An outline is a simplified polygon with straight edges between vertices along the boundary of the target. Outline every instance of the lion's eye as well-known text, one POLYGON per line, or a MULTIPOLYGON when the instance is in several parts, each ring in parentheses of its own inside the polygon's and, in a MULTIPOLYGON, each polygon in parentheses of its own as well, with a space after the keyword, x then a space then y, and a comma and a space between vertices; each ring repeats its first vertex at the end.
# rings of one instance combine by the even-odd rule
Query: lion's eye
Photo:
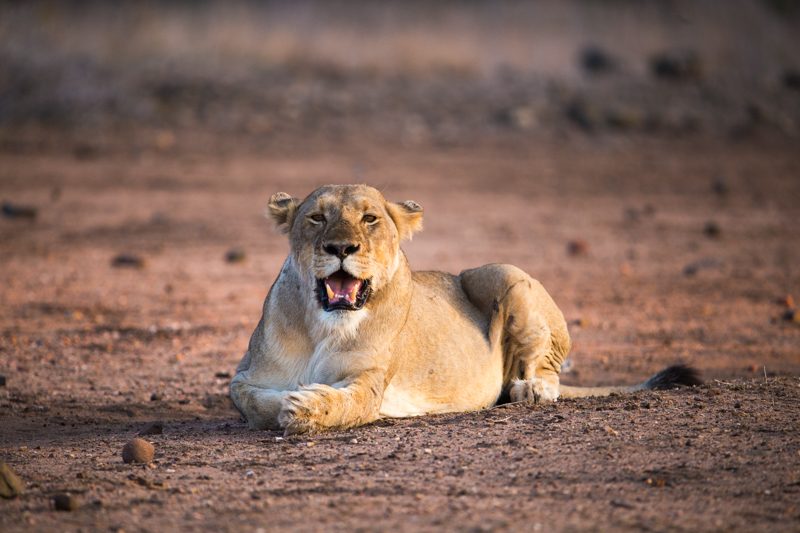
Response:
POLYGON ((373 215, 367 214, 363 216, 362 221, 366 223, 367 224, 373 224, 377 221, 377 217, 373 215))
POLYGON ((325 222, 326 218, 323 214, 314 214, 309 216, 310 221, 315 224, 319 224, 325 222))

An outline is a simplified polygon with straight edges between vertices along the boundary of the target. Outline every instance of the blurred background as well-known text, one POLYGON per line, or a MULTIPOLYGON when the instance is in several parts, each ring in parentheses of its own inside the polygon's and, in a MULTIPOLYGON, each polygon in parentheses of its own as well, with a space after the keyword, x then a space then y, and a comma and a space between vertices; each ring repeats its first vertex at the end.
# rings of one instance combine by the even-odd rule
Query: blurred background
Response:
POLYGON ((207 130, 263 140, 292 134, 340 140, 342 135, 392 142, 458 144, 493 135, 569 135, 575 132, 681 135, 696 133, 743 136, 757 132, 796 135, 798 126, 800 79, 798 3, 790 0, 680 2, 586 0, 541 2, 502 1, 380 2, 352 1, 232 2, 3 2, 0 8, 0 124, 5 128, 57 126, 88 133, 133 126, 207 130))

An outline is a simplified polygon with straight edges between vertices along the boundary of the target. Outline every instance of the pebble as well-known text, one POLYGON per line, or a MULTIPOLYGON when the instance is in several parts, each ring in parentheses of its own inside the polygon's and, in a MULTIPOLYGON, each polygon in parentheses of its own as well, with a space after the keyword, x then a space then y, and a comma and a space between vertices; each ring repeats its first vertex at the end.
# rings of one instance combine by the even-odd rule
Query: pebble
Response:
POLYGON ((226 252, 225 257, 226 262, 231 263, 238 263, 243 262, 246 258, 246 252, 241 248, 236 247, 231 249, 226 252))
POLYGON ((155 421, 150 423, 141 430, 138 434, 139 436, 152 435, 159 435, 163 433, 163 421, 155 421))
POLYGON ((8 218, 16 218, 33 220, 37 218, 38 210, 34 207, 15 204, 8 202, 4 202, 2 205, 2 214, 8 218))
POLYGON ((717 196, 722 197, 726 196, 729 192, 729 187, 725 178, 721 177, 716 177, 712 183, 711 189, 717 196))
POLYGON ((80 504, 79 500, 75 497, 67 493, 60 493, 55 495, 52 499, 55 509, 59 511, 73 511, 79 508, 80 504))
POLYGON ((594 74, 602 74, 614 71, 617 65, 616 60, 609 55, 606 51, 596 46, 588 46, 581 51, 580 61, 581 65, 585 71, 594 74))
POLYGON ((576 125, 588 132, 594 131, 597 127, 601 119, 599 111, 593 106, 582 100, 576 99, 565 106, 563 111, 566 117, 576 125))
POLYGON ((568 255, 573 256, 584 256, 588 254, 589 246, 585 240, 579 239, 568 241, 567 246, 567 251, 568 255))
POLYGON ((14 498, 24 492, 24 483, 12 469, 4 462, 0 462, 0 497, 8 499, 14 498))
POLYGON ((651 72, 658 78, 679 81, 696 80, 702 77, 702 66, 699 57, 693 51, 674 51, 670 52, 663 52, 652 57, 650 61, 651 72))
POLYGON ((785 87, 791 89, 796 90, 800 90, 800 71, 796 70, 786 70, 783 75, 783 83, 785 87))
POLYGON ((122 450, 122 458, 125 463, 150 463, 154 457, 154 446, 150 443, 140 438, 135 438, 125 444, 122 450))
POLYGON ((145 264, 144 259, 138 256, 131 254, 119 254, 112 259, 111 263, 112 267, 121 268, 135 268, 139 269, 144 268, 145 264))
POLYGON ((0 375, 0 387, 5 387, 6 385, 6 376, 4 375, 0 375))
POLYGON ((721 228, 717 222, 713 221, 708 221, 705 225, 703 231, 706 236, 710 238, 716 239, 721 236, 721 228))

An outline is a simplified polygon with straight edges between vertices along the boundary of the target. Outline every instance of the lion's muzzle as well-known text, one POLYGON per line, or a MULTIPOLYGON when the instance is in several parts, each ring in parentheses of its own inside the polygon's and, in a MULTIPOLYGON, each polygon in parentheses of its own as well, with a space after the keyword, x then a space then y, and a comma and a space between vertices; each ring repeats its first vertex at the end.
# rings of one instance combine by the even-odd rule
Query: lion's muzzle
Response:
POLYGON ((329 276, 317 280, 319 302, 325 311, 342 310, 357 310, 362 308, 368 299, 371 292, 370 281, 355 278, 342 269, 329 276))

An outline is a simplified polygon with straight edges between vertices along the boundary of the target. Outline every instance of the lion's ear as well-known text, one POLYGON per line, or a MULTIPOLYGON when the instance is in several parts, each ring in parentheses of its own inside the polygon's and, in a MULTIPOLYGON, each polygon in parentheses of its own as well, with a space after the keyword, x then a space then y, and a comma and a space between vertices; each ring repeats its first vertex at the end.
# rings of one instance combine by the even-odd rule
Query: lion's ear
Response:
POLYGON ((387 203, 387 209, 397 228, 400 235, 401 240, 411 239, 414 233, 422 229, 423 221, 423 208, 416 202, 410 200, 399 203, 387 203))
POLYGON ((288 194, 284 192, 278 192, 270 197, 267 209, 270 217, 276 222, 277 226, 285 232, 288 232, 297 210, 299 203, 298 199, 292 197, 288 194))

